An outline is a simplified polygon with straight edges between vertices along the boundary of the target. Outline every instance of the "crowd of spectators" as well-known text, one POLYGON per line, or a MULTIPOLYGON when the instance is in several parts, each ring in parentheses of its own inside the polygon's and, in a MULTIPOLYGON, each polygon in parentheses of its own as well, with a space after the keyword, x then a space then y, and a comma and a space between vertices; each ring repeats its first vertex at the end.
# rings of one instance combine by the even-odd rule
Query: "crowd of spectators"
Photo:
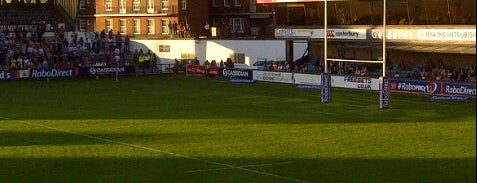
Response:
MULTIPOLYGON (((402 62, 400 63, 392 64, 386 67, 388 77, 393 78, 397 78, 417 80, 446 81, 467 82, 476 82, 476 66, 446 66, 442 59, 435 62, 428 58, 423 65, 402 62)), ((291 72, 305 73, 320 74, 324 72, 324 63, 322 58, 317 60, 310 60, 302 62, 300 60, 294 61, 267 61, 260 70, 291 72)), ((334 75, 347 75, 362 76, 377 77, 382 75, 382 69, 375 67, 369 67, 369 64, 357 63, 350 63, 329 61, 328 64, 328 72, 334 75)))
POLYGON ((423 66, 415 65, 411 65, 403 63, 393 65, 388 67, 389 74, 388 75, 393 78, 408 78, 418 80, 445 81, 470 82, 475 82, 476 66, 446 66, 442 60, 438 60, 437 64, 430 59, 427 59, 423 66))
POLYGON ((104 30, 99 33, 93 33, 89 35, 80 36, 75 32, 66 33, 63 27, 60 27, 53 37, 46 38, 37 33, 26 36, 26 34, 18 34, 8 31, 0 33, 0 70, 16 70, 33 69, 62 68, 101 66, 127 65, 132 63, 126 61, 126 55, 129 51, 129 37, 123 37, 118 33, 113 35, 112 30, 107 32, 104 30))

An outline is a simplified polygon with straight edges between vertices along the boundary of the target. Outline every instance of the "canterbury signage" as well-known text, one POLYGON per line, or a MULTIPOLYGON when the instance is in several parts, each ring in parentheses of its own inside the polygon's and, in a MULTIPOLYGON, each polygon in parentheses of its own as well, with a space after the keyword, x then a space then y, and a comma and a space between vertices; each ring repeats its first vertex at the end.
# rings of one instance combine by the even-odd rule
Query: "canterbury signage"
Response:
MULTIPOLYGON (((276 29, 275 30, 275 37, 278 38, 324 38, 325 32, 324 34, 324 29, 292 29, 278 28, 276 29)), ((363 40, 367 39, 366 31, 368 30, 364 29, 328 29, 326 34, 328 39, 344 39, 359 40, 363 40)))
MULTIPOLYGON (((400 40, 405 41, 413 40, 428 41, 476 41, 476 29, 386 29, 386 39, 396 41, 400 40)), ((383 39, 383 33, 382 29, 328 29, 326 34, 328 39, 360 40, 366 40, 383 39)), ((275 31, 275 38, 324 38, 324 29, 297 29, 277 28, 275 31)))

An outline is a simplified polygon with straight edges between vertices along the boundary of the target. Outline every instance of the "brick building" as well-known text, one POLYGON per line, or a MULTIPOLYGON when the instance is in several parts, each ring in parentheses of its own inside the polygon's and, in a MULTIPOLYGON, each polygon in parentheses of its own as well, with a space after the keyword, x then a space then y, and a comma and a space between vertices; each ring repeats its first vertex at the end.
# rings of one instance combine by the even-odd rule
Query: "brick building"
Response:
POLYGON ((113 29, 114 33, 120 32, 121 34, 139 38, 170 38, 169 22, 175 22, 190 26, 188 37, 196 38, 207 35, 204 29, 205 22, 210 22, 215 37, 238 37, 261 36, 265 35, 272 36, 273 32, 274 13, 271 13, 269 5, 257 5, 254 0, 159 0, 81 0, 77 3, 63 0, 56 0, 76 22, 79 31, 98 31, 113 29))
POLYGON ((257 5, 255 0, 209 0, 211 26, 215 28, 216 37, 230 37, 269 36, 273 35, 273 30, 274 14, 271 10, 271 6, 267 5, 257 5))
POLYGON ((208 21, 208 5, 200 0, 95 0, 79 0, 77 19, 79 30, 86 30, 99 32, 103 30, 107 31, 112 29, 115 34, 118 32, 123 35, 127 35, 138 38, 170 38, 173 34, 169 28, 169 23, 173 23, 182 24, 189 27, 188 37, 197 37, 201 35, 205 35, 203 28, 204 22, 208 21))

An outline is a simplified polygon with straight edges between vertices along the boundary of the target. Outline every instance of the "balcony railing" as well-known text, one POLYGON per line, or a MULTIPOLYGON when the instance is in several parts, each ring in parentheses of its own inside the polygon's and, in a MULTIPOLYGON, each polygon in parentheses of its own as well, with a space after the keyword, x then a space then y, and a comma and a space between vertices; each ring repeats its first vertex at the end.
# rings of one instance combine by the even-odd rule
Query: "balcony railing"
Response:
POLYGON ((96 10, 96 14, 165 14, 169 15, 178 14, 178 7, 176 6, 168 6, 167 8, 163 8, 159 6, 156 6, 152 8, 148 8, 147 6, 141 6, 135 7, 129 6, 127 7, 106 7, 103 9, 98 9, 96 10))

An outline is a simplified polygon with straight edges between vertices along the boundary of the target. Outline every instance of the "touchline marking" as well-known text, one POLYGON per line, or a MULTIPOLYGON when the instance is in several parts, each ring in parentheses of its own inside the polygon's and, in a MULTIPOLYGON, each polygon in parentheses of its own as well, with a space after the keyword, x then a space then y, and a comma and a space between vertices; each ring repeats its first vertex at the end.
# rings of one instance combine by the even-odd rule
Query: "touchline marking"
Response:
MULTIPOLYGON (((269 166, 276 165, 280 165, 292 163, 292 161, 288 161, 290 162, 275 163, 263 164, 252 165, 236 166, 237 167, 245 168, 256 167, 269 166)), ((235 168, 216 168, 214 169, 209 169, 195 170, 184 172, 187 173, 193 173, 200 172, 213 171, 224 170, 237 169, 235 168)))
MULTIPOLYGON (((135 148, 140 149, 146 150, 159 153, 166 154, 178 157, 194 160, 211 164, 217 165, 224 166, 230 169, 237 169, 254 173, 264 175, 275 177, 296 182, 311 183, 311 182, 303 180, 270 173, 259 171, 247 168, 248 167, 235 166, 223 163, 207 160, 202 159, 194 157, 178 154, 163 150, 151 148, 143 146, 117 141, 85 134, 75 132, 62 129, 39 124, 31 123, 26 121, 20 120, 15 120, 19 122, 27 125, 40 127, 44 128, 63 132, 76 135, 107 142, 114 144, 118 144, 135 148)), ((0 119, 9 120, 14 120, 12 119, 4 117, 0 117, 0 119)))

